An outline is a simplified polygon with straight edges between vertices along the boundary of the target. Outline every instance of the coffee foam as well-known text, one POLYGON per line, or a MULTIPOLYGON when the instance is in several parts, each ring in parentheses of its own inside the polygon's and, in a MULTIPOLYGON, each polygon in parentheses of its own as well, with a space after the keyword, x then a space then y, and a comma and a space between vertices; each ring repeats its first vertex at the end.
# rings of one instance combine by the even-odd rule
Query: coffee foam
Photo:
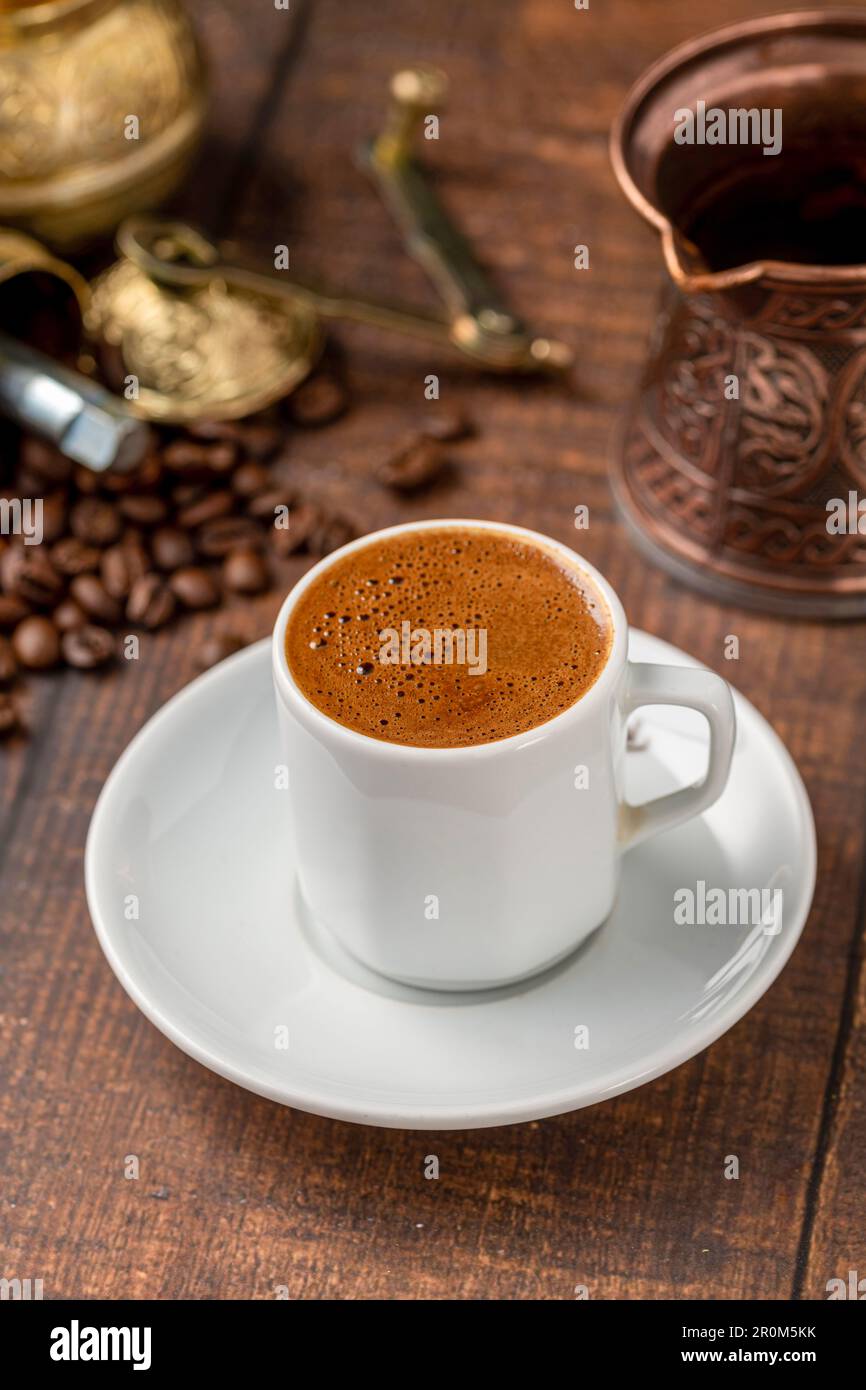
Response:
POLYGON ((314 706, 344 726, 377 739, 411 746, 458 747, 497 741, 536 727, 568 708, 592 686, 608 659, 612 637, 611 620, 604 600, 584 574, 539 545, 496 530, 445 527, 403 532, 374 541, 337 559, 307 587, 290 614, 286 635, 286 658, 297 685, 314 706), (406 658, 419 646, 406 640, 410 635, 462 630, 477 666, 481 630, 486 634, 486 673, 472 675, 468 664, 415 664, 406 658), (399 635, 400 662, 381 660, 387 630, 399 635))

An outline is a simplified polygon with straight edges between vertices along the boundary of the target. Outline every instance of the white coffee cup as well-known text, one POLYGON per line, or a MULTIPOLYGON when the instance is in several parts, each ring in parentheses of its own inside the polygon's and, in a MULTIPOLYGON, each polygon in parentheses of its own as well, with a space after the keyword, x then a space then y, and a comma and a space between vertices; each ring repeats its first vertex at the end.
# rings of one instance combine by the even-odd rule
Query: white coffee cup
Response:
POLYGON ((626 617, 608 581, 569 548, 532 531, 499 523, 448 520, 406 523, 353 541, 315 565, 288 594, 277 619, 273 639, 273 667, 300 890, 308 911, 356 958, 385 976, 422 987, 461 990, 497 986, 532 975, 567 955, 606 919, 614 903, 622 854, 642 840, 699 814, 717 799, 726 785, 735 737, 734 703, 725 680, 707 670, 628 662, 626 617), (382 537, 443 527, 491 529, 539 546, 590 579, 608 607, 612 624, 610 657, 594 683, 574 705, 536 728, 495 742, 451 748, 414 747, 381 741, 343 726, 311 704, 292 678, 284 649, 288 618, 304 591, 339 558, 382 537), (709 759, 705 780, 637 807, 624 802, 623 785, 627 717, 648 703, 696 708, 710 723, 709 759))

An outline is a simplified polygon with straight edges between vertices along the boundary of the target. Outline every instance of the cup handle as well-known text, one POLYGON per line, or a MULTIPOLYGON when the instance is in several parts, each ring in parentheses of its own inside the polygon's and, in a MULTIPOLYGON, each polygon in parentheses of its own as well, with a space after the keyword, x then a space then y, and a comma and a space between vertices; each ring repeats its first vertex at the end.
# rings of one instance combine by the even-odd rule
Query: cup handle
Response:
POLYGON ((630 662, 627 668, 623 711, 625 718, 639 707, 647 705, 676 705, 695 709, 706 717, 710 731, 709 755, 706 775, 702 781, 637 806, 623 803, 620 809, 620 847, 624 850, 699 813, 716 801, 724 789, 728 778, 735 740, 736 717, 730 688, 721 677, 705 669, 630 662))

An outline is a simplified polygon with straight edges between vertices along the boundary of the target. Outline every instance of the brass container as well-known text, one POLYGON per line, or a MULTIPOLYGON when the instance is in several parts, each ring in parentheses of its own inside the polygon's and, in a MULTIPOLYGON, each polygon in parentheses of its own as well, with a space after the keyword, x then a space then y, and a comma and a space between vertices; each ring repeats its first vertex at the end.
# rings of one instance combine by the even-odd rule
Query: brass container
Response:
POLYGON ((0 12, 0 223, 21 227, 57 248, 75 249, 112 232, 126 214, 156 206, 177 186, 199 139, 205 111, 205 81, 201 54, 179 0, 29 0, 0 12))
POLYGON ((681 46, 652 66, 632 89, 612 133, 611 152, 616 175, 628 199, 659 234, 668 280, 641 387, 624 424, 611 471, 616 497, 639 545, 675 575, 720 598, 795 616, 866 616, 866 524, 831 527, 832 508, 866 492, 866 11, 832 9, 784 14, 736 24, 681 46), (674 141, 676 113, 696 110, 702 101, 706 110, 781 111, 781 148, 774 153, 739 142, 674 141))
POLYGON ((80 348, 83 320, 90 306, 90 292, 86 281, 73 267, 53 255, 43 246, 25 234, 0 227, 0 329, 70 362, 75 360, 80 348))

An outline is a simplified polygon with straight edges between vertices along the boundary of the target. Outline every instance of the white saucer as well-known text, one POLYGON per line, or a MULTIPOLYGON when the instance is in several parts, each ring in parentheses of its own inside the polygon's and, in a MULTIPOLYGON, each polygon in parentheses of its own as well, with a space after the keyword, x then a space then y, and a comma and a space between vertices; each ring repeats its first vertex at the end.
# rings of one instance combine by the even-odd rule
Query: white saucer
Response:
MULTIPOLYGON (((365 970, 307 924, 294 892, 284 793, 274 787, 280 761, 267 640, 231 658, 180 692, 140 732, 116 764, 95 808, 86 850, 87 897, 100 944, 122 985, 150 1020, 183 1050, 224 1077, 275 1101, 326 1116, 385 1126, 427 1129, 484 1127, 539 1118, 583 1107, 631 1089, 683 1063, 718 1038, 755 1004, 785 965, 805 923, 813 893, 816 857, 814 825, 807 795, 792 760, 774 731, 743 697, 737 696, 738 739, 730 782, 721 800, 703 816, 626 854, 619 902, 607 923, 569 959, 529 983, 480 994, 438 994, 391 984, 365 970), (783 888, 783 928, 776 936, 756 927, 674 925, 673 892, 703 879, 709 887, 783 888), (576 1028, 588 1027, 589 1048, 576 1046, 576 1028)), ((637 750, 627 756, 630 801, 642 800, 699 778, 707 755, 703 720, 691 711, 667 708, 641 712, 637 750)), ((673 647, 641 632, 631 633, 631 654, 635 660, 695 664, 673 647)))

